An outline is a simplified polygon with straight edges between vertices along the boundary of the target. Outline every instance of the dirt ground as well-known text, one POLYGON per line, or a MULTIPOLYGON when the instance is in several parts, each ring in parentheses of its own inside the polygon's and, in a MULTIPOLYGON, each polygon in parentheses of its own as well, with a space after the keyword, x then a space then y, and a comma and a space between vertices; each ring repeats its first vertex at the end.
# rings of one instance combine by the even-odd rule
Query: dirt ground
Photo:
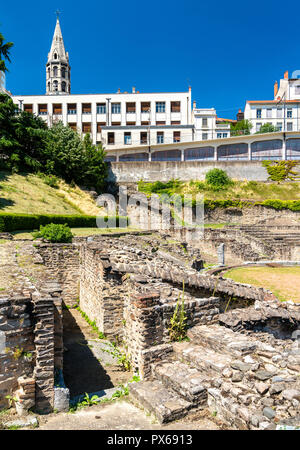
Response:
POLYGON ((53 414, 46 416, 41 416, 38 418, 40 422, 39 430, 194 430, 216 430, 220 429, 218 422, 209 412, 203 411, 192 414, 187 418, 173 422, 169 424, 161 425, 151 416, 135 406, 127 400, 122 399, 110 403, 97 405, 86 408, 75 413, 65 413, 53 414))
POLYGON ((83 318, 78 310, 74 309, 64 310, 64 380, 66 385, 70 390, 70 396, 71 398, 80 394, 88 393, 92 393, 118 386, 125 383, 132 378, 132 373, 123 371, 115 359, 108 353, 103 351, 110 348, 108 341, 98 339, 97 334, 83 318))
POLYGON ((245 268, 238 268, 230 270, 224 274, 224 278, 230 278, 237 282, 248 283, 256 286, 263 287, 272 291, 277 298, 282 301, 291 300, 295 302, 300 302, 300 267, 247 267, 245 268))

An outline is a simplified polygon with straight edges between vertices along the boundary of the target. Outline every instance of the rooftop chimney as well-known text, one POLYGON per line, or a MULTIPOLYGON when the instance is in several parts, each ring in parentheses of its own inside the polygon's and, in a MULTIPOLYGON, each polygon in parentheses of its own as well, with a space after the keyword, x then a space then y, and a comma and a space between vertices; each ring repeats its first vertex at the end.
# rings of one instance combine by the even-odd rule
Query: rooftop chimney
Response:
POLYGON ((289 74, 287 70, 284 74, 284 79, 289 79, 289 74))
POLYGON ((191 92, 191 88, 192 89, 190 85, 189 87, 189 92, 191 92))
POLYGON ((119 87, 117 93, 120 94, 121 92, 119 87))
POLYGON ((196 109, 196 101, 193 101, 193 109, 196 109))
POLYGON ((278 92, 278 83, 279 82, 275 81, 274 88, 274 99, 276 99, 276 96, 278 92))
POLYGON ((132 93, 135 93, 136 92, 136 88, 134 87, 132 87, 132 93))

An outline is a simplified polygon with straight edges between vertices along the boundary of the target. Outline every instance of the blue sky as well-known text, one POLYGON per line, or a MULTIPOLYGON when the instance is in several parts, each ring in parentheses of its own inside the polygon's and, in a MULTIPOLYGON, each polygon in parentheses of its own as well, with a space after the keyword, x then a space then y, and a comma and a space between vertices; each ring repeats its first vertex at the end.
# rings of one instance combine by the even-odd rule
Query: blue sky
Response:
POLYGON ((219 117, 233 118, 240 106, 243 110, 246 99, 272 99, 274 80, 282 78, 285 70, 293 71, 300 69, 300 38, 297 23, 300 11, 300 1, 291 0, 281 9, 282 3, 268 0, 247 2, 235 1, 228 2, 216 0, 212 2, 164 0, 147 2, 132 0, 107 2, 92 0, 86 2, 62 1, 50 2, 14 0, 1 6, 0 30, 6 39, 15 43, 7 81, 7 88, 14 94, 45 94, 45 65, 55 26, 55 9, 61 10, 60 19, 65 45, 70 54, 72 93, 114 93, 119 88, 123 91, 130 91, 133 85, 141 92, 186 91, 191 83, 193 99, 199 107, 216 107, 219 117))

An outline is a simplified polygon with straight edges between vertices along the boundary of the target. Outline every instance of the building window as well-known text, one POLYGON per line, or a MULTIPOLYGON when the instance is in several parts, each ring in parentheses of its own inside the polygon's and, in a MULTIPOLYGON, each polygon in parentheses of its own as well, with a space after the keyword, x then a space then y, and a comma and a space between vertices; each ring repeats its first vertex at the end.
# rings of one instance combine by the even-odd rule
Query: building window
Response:
POLYGON ((91 123, 82 123, 82 132, 85 133, 90 133, 91 131, 91 123))
POLYGON ((141 102, 141 113, 148 113, 150 109, 150 102, 141 102))
POLYGON ((162 126, 166 124, 166 122, 164 121, 156 121, 156 126, 162 126))
POLYGON ((257 119, 261 119, 262 115, 262 109, 257 109, 256 112, 256 117, 257 119))
POLYGON ((39 115, 47 115, 48 111, 47 104, 40 104, 42 105, 38 105, 38 111, 39 115))
POLYGON ((180 142, 180 131, 174 131, 173 134, 173 142, 180 142))
POLYGON ((53 104, 53 114, 56 115, 61 115, 62 113, 62 104, 53 104))
POLYGON ((217 136, 218 140, 220 138, 222 138, 222 133, 219 133, 218 131, 217 136))
POLYGON ((57 92, 58 90, 58 82, 59 81, 55 80, 53 82, 53 88, 54 92, 57 92))
POLYGON ((111 145, 115 144, 115 133, 113 132, 109 132, 107 135, 107 142, 110 146, 111 145))
POLYGON ((87 104, 82 104, 82 114, 91 114, 91 104, 89 103, 85 103, 87 104))
POLYGON ((287 131, 293 131, 293 123, 292 122, 288 122, 287 125, 287 131))
POLYGON ((68 104, 68 115, 73 115, 77 114, 77 105, 75 104, 68 104))
POLYGON ((148 126, 149 126, 150 121, 141 121, 141 125, 148 126))
POLYGON ((111 125, 114 126, 121 126, 121 122, 112 122, 111 125))
POLYGON ((203 127, 207 127, 208 125, 208 119, 207 118, 203 118, 202 121, 202 125, 203 127))
POLYGON ((53 68, 53 76, 56 77, 57 77, 58 73, 58 68, 59 67, 55 66, 53 68))
POLYGON ((98 122, 97 125, 97 133, 101 133, 102 131, 102 126, 106 126, 106 122, 98 122))
POLYGON ((223 138, 227 138, 227 133, 223 133, 222 136, 223 138))
POLYGON ((287 118, 292 118, 292 109, 287 109, 287 118))
POLYGON ((181 123, 181 121, 179 120, 177 121, 171 121, 171 125, 180 125, 181 123))
POLYGON ((268 118, 272 118, 272 109, 271 108, 267 108, 267 113, 266 117, 268 118))
POLYGON ((172 101, 171 104, 171 112, 177 113, 180 112, 181 108, 180 105, 180 101, 172 101))
POLYGON ((141 132, 140 135, 140 144, 147 144, 147 132, 141 132))
POLYGON ((54 59, 57 60, 57 55, 58 54, 54 53, 54 59))
POLYGON ((277 118, 282 118, 282 108, 280 107, 281 108, 277 108, 277 118))
POLYGON ((135 126, 136 124, 136 122, 131 122, 127 121, 126 124, 128 126, 135 126))
POLYGON ((130 102, 126 103, 126 113, 130 113, 131 114, 136 112, 136 104, 133 102, 130 102))
POLYGON ((32 115, 33 111, 33 105, 31 104, 24 104, 24 112, 31 113, 32 115))
POLYGON ((162 132, 157 132, 157 144, 163 144, 164 142, 164 133, 162 132))
POLYGON ((66 69, 63 67, 61 70, 62 77, 65 78, 66 73, 66 69))
POLYGON ((256 126, 256 132, 259 132, 261 128, 262 124, 263 123, 257 123, 256 126))
POLYGON ((277 131, 282 131, 282 123, 281 122, 277 122, 276 127, 277 131))
POLYGON ((300 95, 300 85, 296 85, 298 86, 295 86, 295 93, 296 95, 300 95))
POLYGON ((96 107, 97 113, 98 114, 106 114, 106 104, 104 103, 100 103, 98 104, 97 105, 97 109, 96 107))
POLYGON ((77 131, 77 124, 75 123, 70 123, 68 124, 69 126, 73 131, 77 131))
POLYGON ((121 104, 119 103, 112 103, 111 106, 111 110, 112 114, 120 114, 121 112, 121 104))
POLYGON ((131 138, 131 132, 125 132, 124 135, 124 144, 126 145, 130 145, 132 143, 131 138))
POLYGON ((165 102, 156 102, 156 113, 165 113, 165 102))
POLYGON ((202 140, 207 140, 208 138, 208 133, 202 133, 202 140))
POLYGON ((62 92, 66 92, 66 84, 63 80, 62 85, 62 92))

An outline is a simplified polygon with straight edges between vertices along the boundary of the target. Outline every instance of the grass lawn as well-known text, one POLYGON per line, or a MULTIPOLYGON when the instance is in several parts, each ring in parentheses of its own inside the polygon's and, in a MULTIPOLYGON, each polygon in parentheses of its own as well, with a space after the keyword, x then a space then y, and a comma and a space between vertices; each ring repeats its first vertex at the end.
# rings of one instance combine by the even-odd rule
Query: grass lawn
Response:
POLYGON ((286 182, 279 184, 275 182, 239 181, 234 181, 233 185, 219 191, 212 190, 209 185, 203 181, 196 181, 185 182, 177 180, 173 182, 169 182, 170 187, 167 187, 167 183, 161 183, 158 186, 154 183, 149 183, 139 182, 139 190, 148 194, 152 192, 158 193, 181 194, 188 194, 195 195, 200 193, 203 194, 206 200, 239 200, 262 201, 269 199, 290 200, 300 200, 300 182, 286 182))
POLYGON ((272 291, 273 293, 279 300, 284 301, 291 300, 296 302, 300 302, 300 267, 243 267, 241 268, 232 269, 226 272, 223 277, 232 279, 237 282, 248 283, 259 287, 263 287, 272 291))
POLYGON ((62 180, 59 180, 59 188, 54 188, 46 184, 44 180, 36 175, 32 174, 11 174, 2 171, 0 174, 0 212, 35 214, 74 214, 101 215, 101 209, 97 207, 95 202, 88 193, 76 186, 72 187, 62 180))
MULTIPOLYGON (((129 227, 127 228, 71 228, 71 230, 74 236, 89 236, 98 234, 117 233, 123 233, 135 231, 141 231, 140 229, 134 228, 129 227)), ((22 240, 23 239, 27 240, 28 239, 33 240, 32 231, 28 230, 23 230, 25 231, 16 231, 11 233, 14 237, 14 239, 22 240)))

